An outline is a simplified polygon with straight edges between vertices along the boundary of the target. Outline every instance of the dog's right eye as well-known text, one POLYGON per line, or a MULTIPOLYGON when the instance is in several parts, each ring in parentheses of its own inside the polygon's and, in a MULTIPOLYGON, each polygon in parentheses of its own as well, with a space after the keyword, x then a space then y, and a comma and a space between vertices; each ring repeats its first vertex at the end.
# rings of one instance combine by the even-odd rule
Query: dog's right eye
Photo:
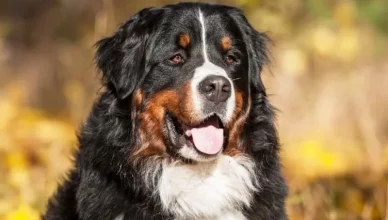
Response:
POLYGON ((174 56, 170 58, 170 61, 174 64, 179 64, 184 62, 183 56, 181 54, 178 54, 174 55, 174 56))
POLYGON ((235 56, 231 55, 227 55, 225 58, 225 60, 228 64, 232 64, 236 62, 237 58, 235 56))

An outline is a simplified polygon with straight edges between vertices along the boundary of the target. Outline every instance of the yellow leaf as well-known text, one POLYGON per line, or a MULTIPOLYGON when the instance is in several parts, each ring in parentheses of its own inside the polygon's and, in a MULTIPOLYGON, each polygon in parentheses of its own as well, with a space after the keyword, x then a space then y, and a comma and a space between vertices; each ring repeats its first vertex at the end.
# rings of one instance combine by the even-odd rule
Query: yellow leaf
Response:
POLYGON ((316 53, 320 55, 328 56, 332 55, 335 50, 335 44, 337 36, 336 35, 333 31, 326 27, 318 27, 314 29, 313 29, 311 33, 311 46, 316 53))
POLYGON ((285 151, 285 161, 292 165, 294 173, 305 178, 313 178, 327 176, 333 176, 344 173, 348 167, 346 156, 341 154, 325 145, 325 141, 318 139, 312 139, 304 141, 297 145, 285 151))
POLYGON ((76 140, 75 129, 71 126, 58 120, 42 120, 38 123, 36 123, 35 127, 35 131, 37 136, 39 140, 46 142, 61 142, 59 143, 68 142, 73 142, 76 140))
POLYGON ((39 220, 40 218, 39 213, 28 205, 24 204, 20 204, 18 208, 12 211, 6 216, 6 220, 39 220))
POLYGON ((354 1, 339 1, 334 10, 334 18, 337 23, 341 26, 349 27, 350 26, 354 24, 356 16, 356 8, 353 2, 354 1))
POLYGON ((339 32, 336 44, 336 47, 337 53, 334 54, 340 59, 344 61, 352 61, 359 54, 360 50, 360 43, 359 34, 357 30, 356 29, 352 29, 348 28, 350 29, 344 29, 339 32))
POLYGON ((282 64, 281 65, 282 69, 285 74, 293 76, 297 76, 301 75, 305 73, 307 68, 307 58, 304 52, 299 49, 295 48, 291 48, 283 51, 280 58, 282 64))
POLYGON ((16 103, 11 100, 3 99, 4 100, 0 100, 0 115, 1 113, 0 122, 0 131, 1 131, 5 132, 6 128, 6 127, 14 118, 17 114, 18 110, 18 107, 16 103))
POLYGON ((24 168, 11 168, 9 172, 8 173, 8 180, 9 184, 14 186, 18 188, 21 188, 29 184, 30 173, 29 175, 28 169, 24 168))
POLYGON ((28 162, 26 156, 22 152, 18 151, 13 151, 15 152, 10 152, 10 153, 6 155, 6 163, 9 168, 16 168, 23 169, 27 168, 28 162))

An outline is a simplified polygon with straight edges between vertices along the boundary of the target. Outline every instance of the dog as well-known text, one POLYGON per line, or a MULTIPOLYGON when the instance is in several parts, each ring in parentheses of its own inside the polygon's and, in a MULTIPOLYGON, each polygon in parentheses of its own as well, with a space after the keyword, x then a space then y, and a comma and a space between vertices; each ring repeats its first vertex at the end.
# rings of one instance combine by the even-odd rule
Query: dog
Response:
POLYGON ((286 220, 285 199, 287 195, 287 186, 281 171, 278 137, 275 122, 274 107, 269 103, 261 77, 262 70, 269 60, 267 45, 270 39, 263 33, 254 30, 240 9, 221 5, 201 3, 180 3, 158 8, 147 8, 140 11, 126 22, 110 37, 104 38, 96 44, 97 50, 95 58, 97 67, 102 73, 102 84, 104 88, 79 133, 79 148, 74 156, 75 167, 49 201, 43 220, 50 220, 216 220, 286 220))

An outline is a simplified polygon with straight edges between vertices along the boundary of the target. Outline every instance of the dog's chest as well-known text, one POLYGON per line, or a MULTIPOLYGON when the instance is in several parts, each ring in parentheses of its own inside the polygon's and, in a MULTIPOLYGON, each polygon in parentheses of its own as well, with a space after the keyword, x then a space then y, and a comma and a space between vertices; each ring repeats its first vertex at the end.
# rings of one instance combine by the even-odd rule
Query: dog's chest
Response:
POLYGON ((255 183, 254 164, 251 160, 244 157, 238 157, 220 156, 217 160, 211 163, 204 163, 193 165, 184 165, 178 164, 170 165, 166 165, 163 169, 159 184, 159 194, 163 208, 169 212, 176 216, 176 220, 197 219, 201 219, 205 220, 210 219, 245 219, 240 210, 245 206, 249 206, 251 201, 253 192, 258 189, 255 183))
POLYGON ((226 211, 220 215, 208 217, 195 217, 197 218, 191 217, 176 217, 174 220, 213 220, 247 220, 247 219, 240 210, 232 210, 230 211, 226 211))

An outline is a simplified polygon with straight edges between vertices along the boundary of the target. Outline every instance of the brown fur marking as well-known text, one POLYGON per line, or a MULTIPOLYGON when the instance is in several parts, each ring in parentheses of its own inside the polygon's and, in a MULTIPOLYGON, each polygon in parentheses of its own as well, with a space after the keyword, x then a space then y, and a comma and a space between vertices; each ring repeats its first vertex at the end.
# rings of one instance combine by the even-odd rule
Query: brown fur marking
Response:
MULTIPOLYGON (((169 158, 164 141, 163 127, 165 122, 165 116, 167 111, 175 115, 182 124, 190 125, 198 123, 200 119, 194 110, 194 105, 191 92, 191 86, 189 81, 177 91, 173 90, 165 90, 157 93, 144 102, 143 92, 140 90, 137 91, 134 98, 134 102, 138 105, 142 103, 146 103, 140 112, 138 112, 137 117, 140 123, 139 126, 139 133, 140 145, 133 153, 133 160, 141 158, 156 156, 160 157, 169 158)), ((235 90, 236 101, 233 115, 227 126, 230 130, 228 144, 224 152, 225 155, 234 156, 242 153, 246 150, 241 146, 239 146, 239 139, 243 131, 244 124, 248 116, 248 111, 244 111, 244 105, 243 94, 241 91, 235 90)), ((247 103, 248 109, 250 104, 247 103)))
POLYGON ((226 51, 230 49, 231 49, 232 44, 231 39, 229 36, 224 36, 221 40, 221 46, 224 51, 226 51))
POLYGON ((136 106, 140 106, 142 104, 143 98, 143 93, 142 89, 138 89, 135 93, 134 100, 134 102, 136 106))
POLYGON ((248 116, 250 104, 248 102, 248 106, 247 111, 243 112, 243 105, 244 107, 243 98, 243 93, 237 90, 235 91, 236 99, 236 105, 233 118, 232 119, 229 124, 230 131, 229 134, 228 146, 226 148, 224 152, 225 154, 230 156, 234 156, 243 152, 244 152, 243 146, 239 146, 239 139, 243 131, 245 122, 248 116))
POLYGON ((181 46, 183 48, 187 48, 189 46, 190 42, 190 36, 188 34, 184 33, 182 34, 181 35, 180 33, 178 42, 179 46, 181 46))
MULTIPOLYGON (((192 103, 190 81, 178 91, 170 90, 166 90, 156 93, 145 102, 146 103, 142 111, 138 112, 137 117, 140 123, 139 126, 139 130, 140 146, 134 151, 132 160, 141 157, 157 156, 168 157, 164 140, 163 128, 165 121, 165 116, 167 111, 173 113, 183 124, 190 124, 197 123, 199 119, 194 112, 194 104, 192 103)), ((141 90, 136 92, 134 99, 134 102, 137 104, 143 101, 144 98, 141 90)))

